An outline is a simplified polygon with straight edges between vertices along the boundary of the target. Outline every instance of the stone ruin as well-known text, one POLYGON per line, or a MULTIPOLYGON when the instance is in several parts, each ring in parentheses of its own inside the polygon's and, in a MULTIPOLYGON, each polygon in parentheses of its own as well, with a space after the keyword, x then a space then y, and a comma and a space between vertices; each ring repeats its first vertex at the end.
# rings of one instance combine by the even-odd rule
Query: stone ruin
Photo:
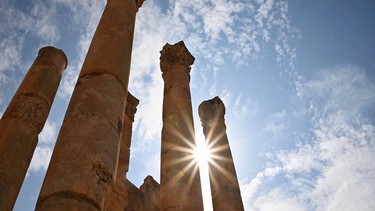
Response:
MULTIPOLYGON (((49 166, 35 207, 37 211, 60 211, 135 210, 140 211, 163 210, 204 210, 198 164, 192 162, 192 150, 196 144, 195 139, 190 88, 190 67, 195 60, 182 41, 172 45, 167 43, 160 53, 160 66, 164 83, 163 116, 163 124, 161 140, 161 172, 160 185, 149 175, 139 189, 126 178, 129 167, 132 127, 139 100, 128 92, 128 85, 136 14, 144 0, 108 0, 104 11, 93 38, 81 70, 60 130, 49 166)), ((63 51, 50 46, 41 49, 2 117, 0 121, 0 210, 11 211, 16 200, 38 141, 38 135, 42 130, 47 118, 64 70, 68 64, 67 58, 63 51)), ((199 113, 207 143, 211 147, 221 147, 215 154, 222 159, 214 160, 215 164, 209 163, 209 173, 213 206, 214 210, 244 210, 237 177, 229 145, 224 118, 225 108, 219 97, 201 103, 199 113)))

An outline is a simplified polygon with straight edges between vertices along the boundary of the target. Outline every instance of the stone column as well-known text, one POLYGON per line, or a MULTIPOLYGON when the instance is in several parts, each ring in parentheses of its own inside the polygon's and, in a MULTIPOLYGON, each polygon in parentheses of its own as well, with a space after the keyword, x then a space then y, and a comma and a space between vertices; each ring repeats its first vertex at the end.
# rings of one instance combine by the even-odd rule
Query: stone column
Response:
POLYGON ((164 88, 163 113, 163 121, 161 151, 161 210, 193 210, 198 211, 203 209, 202 195, 198 165, 193 158, 193 151, 196 145, 193 121, 191 97, 189 84, 190 80, 190 65, 192 65, 195 59, 190 53, 182 41, 172 45, 166 44, 161 52, 160 63, 161 71, 163 72, 164 88))
POLYGON ((128 207, 128 200, 126 187, 124 182, 129 168, 130 151, 132 132, 132 127, 134 120, 134 116, 137 110, 137 106, 140 101, 128 92, 126 102, 125 114, 122 123, 122 135, 120 149, 119 160, 117 170, 117 176, 115 179, 115 184, 111 188, 106 197, 105 204, 105 210, 113 211, 118 210, 123 210, 128 207))
POLYGON ((213 210, 244 210, 238 181, 226 132, 226 127, 224 117, 225 111, 225 107, 219 96, 212 99, 202 102, 199 107, 199 114, 203 128, 203 131, 206 139, 207 145, 211 150, 211 159, 208 164, 213 206, 213 210))
POLYGON ((62 73, 67 65, 67 58, 63 51, 50 46, 39 49, 38 55, 21 84, 0 121, 0 210, 12 210, 25 176, 38 141, 38 135, 42 130, 47 118, 62 76, 62 73))
POLYGON ((122 139, 120 148, 119 163, 118 162, 117 178, 122 178, 122 179, 126 178, 126 175, 129 169, 130 153, 131 142, 133 125, 135 113, 136 113, 138 104, 139 104, 139 100, 132 95, 128 92, 127 97, 125 113, 123 121, 123 126, 122 139))
POLYGON ((144 0, 108 0, 104 11, 95 33, 86 57, 64 118, 45 179, 36 206, 36 210, 103 210, 104 200, 108 190, 114 182, 114 178, 116 174, 122 129, 121 124, 125 108, 130 68, 132 47, 136 13, 144 0))

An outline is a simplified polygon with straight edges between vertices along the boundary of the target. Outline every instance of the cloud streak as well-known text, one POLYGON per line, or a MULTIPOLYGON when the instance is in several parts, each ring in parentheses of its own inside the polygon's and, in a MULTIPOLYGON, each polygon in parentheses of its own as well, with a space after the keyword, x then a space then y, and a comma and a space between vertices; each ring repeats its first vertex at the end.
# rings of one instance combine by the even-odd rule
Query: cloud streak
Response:
POLYGON ((374 90, 374 85, 365 78, 363 70, 353 66, 344 66, 319 73, 317 78, 306 83, 312 106, 311 113, 313 120, 312 138, 307 140, 300 140, 293 150, 284 149, 277 152, 269 167, 258 173, 256 177, 249 182, 242 185, 244 200, 248 209, 258 209, 265 210, 276 205, 278 201, 286 202, 279 205, 279 209, 316 210, 371 210, 375 208, 375 203, 372 199, 375 193, 375 186, 372 182, 375 178, 375 164, 371 161, 375 160, 375 125, 365 117, 375 100, 367 95, 374 90), (278 181, 279 186, 274 186, 272 181, 278 181), (271 205, 272 201, 276 202, 271 205))

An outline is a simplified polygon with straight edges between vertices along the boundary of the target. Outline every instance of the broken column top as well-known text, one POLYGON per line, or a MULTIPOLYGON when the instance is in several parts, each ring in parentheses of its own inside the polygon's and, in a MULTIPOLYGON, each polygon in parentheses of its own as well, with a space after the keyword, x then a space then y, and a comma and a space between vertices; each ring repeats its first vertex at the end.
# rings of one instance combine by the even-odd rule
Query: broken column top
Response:
POLYGON ((53 62, 51 63, 56 67, 56 71, 57 69, 61 75, 64 70, 65 70, 68 64, 68 60, 66 54, 60 49, 56 48, 52 46, 48 46, 41 48, 38 53, 38 57, 39 57, 37 62, 38 64, 49 63, 53 62))
POLYGON ((160 65, 162 72, 164 72, 169 69, 168 68, 169 65, 176 65, 185 66, 189 68, 190 71, 190 66, 194 63, 195 59, 193 56, 186 47, 183 41, 181 41, 173 45, 168 44, 170 43, 165 44, 161 52, 160 61, 160 65))
POLYGON ((217 96, 212 99, 204 101, 200 104, 198 110, 200 119, 201 119, 202 124, 205 124, 211 121, 220 121, 224 122, 225 108, 224 104, 221 99, 217 96))
POLYGON ((149 175, 144 179, 144 183, 150 184, 151 185, 155 187, 158 187, 159 185, 155 179, 150 175, 149 175))
POLYGON ((147 185, 149 187, 150 187, 155 191, 160 191, 160 184, 156 181, 154 179, 151 175, 149 175, 144 179, 144 183, 141 185, 140 190, 146 194, 148 191, 147 185))
POLYGON ((137 105, 139 104, 139 100, 133 96, 129 91, 127 94, 126 104, 125 113, 130 119, 130 120, 134 121, 134 116, 137 110, 137 105))

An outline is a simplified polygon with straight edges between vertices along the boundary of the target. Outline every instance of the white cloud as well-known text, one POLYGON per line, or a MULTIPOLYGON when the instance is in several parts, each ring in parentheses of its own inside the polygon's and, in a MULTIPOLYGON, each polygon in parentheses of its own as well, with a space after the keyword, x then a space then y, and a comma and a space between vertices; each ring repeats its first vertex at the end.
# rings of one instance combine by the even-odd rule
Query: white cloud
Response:
POLYGON ((270 211, 280 210, 295 211, 299 211, 308 210, 302 206, 298 201, 298 199, 285 194, 281 189, 274 189, 266 194, 257 198, 254 202, 253 210, 270 211))
POLYGON ((284 110, 270 114, 266 121, 264 130, 267 131, 271 132, 274 134, 279 134, 283 132, 286 128, 286 123, 285 121, 286 111, 284 110))
POLYGON ((272 0, 266 0, 263 2, 258 2, 260 5, 255 16, 255 18, 261 28, 263 28, 264 23, 264 19, 268 18, 269 14, 273 7, 274 3, 274 1, 272 0))
POLYGON ((59 35, 60 33, 57 27, 56 20, 57 20, 56 11, 57 13, 56 8, 54 4, 50 4, 39 1, 35 1, 33 4, 33 7, 30 12, 30 16, 28 16, 33 18, 32 25, 29 29, 29 30, 37 36, 41 38, 42 38, 43 42, 50 44, 58 40, 60 37, 59 35))
POLYGON ((57 127, 56 123, 49 120, 47 120, 47 121, 45 124, 43 129, 39 135, 39 143, 44 144, 54 143, 56 137, 57 127))
POLYGON ((249 97, 247 99, 243 99, 243 95, 241 94, 239 94, 235 101, 233 108, 233 111, 234 115, 237 119, 241 119, 249 116, 253 116, 257 113, 258 109, 258 102, 249 97))
POLYGON ((149 158, 144 164, 145 167, 143 171, 139 173, 140 177, 145 177, 148 175, 152 175, 154 179, 160 182, 159 180, 160 176, 160 153, 154 153, 153 155, 149 157, 149 158))
POLYGON ((28 171, 27 176, 31 173, 36 173, 40 171, 46 171, 47 168, 52 154, 52 149, 46 146, 37 146, 31 161, 28 171))
POLYGON ((372 122, 366 118, 366 113, 371 110, 374 99, 366 96, 374 89, 374 85, 366 79, 365 74, 362 69, 349 66, 323 71, 316 79, 306 83, 312 106, 313 123, 312 138, 307 140, 302 140, 291 150, 285 149, 275 153, 276 157, 271 164, 275 167, 269 167, 262 171, 250 182, 242 185, 243 197, 247 208, 265 210, 280 206, 290 209, 305 210, 375 210, 375 203, 372 199, 375 195, 375 165, 373 161, 375 157, 375 127, 372 122))
POLYGON ((311 107, 313 111, 318 106, 321 108, 324 115, 333 111, 343 111, 349 117, 353 117, 366 107, 367 107, 375 102, 375 85, 371 84, 368 80, 363 69, 359 67, 351 65, 344 65, 346 66, 335 67, 330 70, 321 70, 317 79, 307 82, 304 86, 304 94, 315 102, 311 107))
POLYGON ((54 0, 54 2, 63 7, 69 9, 64 11, 70 14, 70 27, 73 32, 77 33, 78 39, 74 40, 76 48, 73 50, 77 51, 77 55, 70 61, 67 68, 64 72, 62 80, 60 86, 61 87, 58 92, 58 96, 64 99, 69 99, 74 89, 77 79, 85 58, 94 33, 100 18, 103 12, 105 1, 94 1, 86 0, 78 1, 68 0, 64 1, 60 0, 54 0))
POLYGON ((8 72, 12 71, 15 65, 19 63, 21 58, 21 51, 23 47, 24 43, 24 35, 25 31, 30 27, 30 21, 24 13, 17 9, 8 1, 1 1, 0 6, 0 19, 2 20, 0 23, 0 35, 2 38, 0 41, 0 86, 4 86, 7 81, 8 76, 8 72))

